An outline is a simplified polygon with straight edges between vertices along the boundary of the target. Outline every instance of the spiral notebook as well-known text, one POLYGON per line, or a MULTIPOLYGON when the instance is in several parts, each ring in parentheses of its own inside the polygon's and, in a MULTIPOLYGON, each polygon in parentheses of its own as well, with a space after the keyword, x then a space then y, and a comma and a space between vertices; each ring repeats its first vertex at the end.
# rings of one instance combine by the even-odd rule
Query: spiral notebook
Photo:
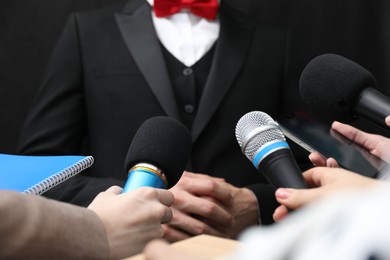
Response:
POLYGON ((70 155, 48 156, 30 156, 7 154, 0 154, 0 190, 12 190, 31 194, 40 195, 91 166, 94 160, 92 156, 70 155))

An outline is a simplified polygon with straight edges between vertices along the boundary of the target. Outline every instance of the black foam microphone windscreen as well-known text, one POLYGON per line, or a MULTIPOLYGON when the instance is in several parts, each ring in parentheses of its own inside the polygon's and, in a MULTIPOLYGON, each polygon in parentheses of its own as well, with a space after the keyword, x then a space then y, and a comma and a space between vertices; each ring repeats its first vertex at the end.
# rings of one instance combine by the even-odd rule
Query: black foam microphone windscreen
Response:
POLYGON ((129 178, 123 190, 127 191, 139 186, 155 186, 149 179, 149 175, 154 180, 160 181, 159 178, 166 184, 161 188, 169 188, 175 185, 180 178, 184 170, 189 158, 192 146, 191 136, 188 130, 183 124, 176 120, 168 117, 158 116, 147 120, 140 126, 133 139, 128 151, 125 162, 125 169, 129 174, 129 178))
POLYGON ((324 54, 315 58, 308 63, 301 74, 299 85, 301 97, 315 111, 329 116, 333 119, 348 122, 355 119, 360 116, 379 124, 384 125, 384 114, 388 112, 389 103, 387 98, 374 89, 377 83, 375 77, 367 70, 358 64, 346 58, 336 54, 324 54))

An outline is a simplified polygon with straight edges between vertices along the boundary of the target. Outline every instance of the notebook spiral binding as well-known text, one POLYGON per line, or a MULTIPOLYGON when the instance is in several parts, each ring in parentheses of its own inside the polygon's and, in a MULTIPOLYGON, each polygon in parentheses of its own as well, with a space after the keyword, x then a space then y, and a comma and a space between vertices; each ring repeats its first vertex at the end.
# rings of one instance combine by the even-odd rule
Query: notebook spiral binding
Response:
POLYGON ((29 194, 40 195, 49 190, 57 185, 74 176, 85 169, 89 167, 93 164, 94 160, 95 159, 91 156, 87 156, 87 157, 68 167, 62 171, 51 176, 47 178, 26 190, 25 189, 24 193, 29 194))

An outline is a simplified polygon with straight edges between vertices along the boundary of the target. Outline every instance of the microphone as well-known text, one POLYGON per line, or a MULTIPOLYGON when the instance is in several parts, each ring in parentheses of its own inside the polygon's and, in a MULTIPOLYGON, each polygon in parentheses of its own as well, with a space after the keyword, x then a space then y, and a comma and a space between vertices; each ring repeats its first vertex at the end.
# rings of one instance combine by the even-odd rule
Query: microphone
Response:
POLYGON ((158 116, 146 120, 138 129, 133 139, 128 151, 125 162, 125 169, 128 174, 128 178, 122 192, 127 192, 143 186, 148 186, 157 188, 168 189, 175 185, 180 178, 188 160, 192 146, 191 136, 188 130, 183 124, 176 120, 168 117, 158 116))
POLYGON ((237 123, 235 131, 237 141, 246 157, 251 161, 256 168, 264 174, 268 182, 272 184, 276 188, 282 187, 299 189, 308 187, 304 180, 301 172, 287 143, 284 135, 278 124, 266 113, 257 111, 253 111, 244 115, 237 123))
POLYGON ((300 93, 304 101, 315 110, 320 113, 324 113, 329 115, 334 119, 341 121, 348 122, 358 118, 359 116, 387 129, 389 129, 385 123, 385 117, 390 115, 390 98, 382 94, 376 90, 376 79, 370 72, 358 64, 344 57, 334 54, 324 54, 315 58, 308 63, 302 72, 299 83, 300 93))

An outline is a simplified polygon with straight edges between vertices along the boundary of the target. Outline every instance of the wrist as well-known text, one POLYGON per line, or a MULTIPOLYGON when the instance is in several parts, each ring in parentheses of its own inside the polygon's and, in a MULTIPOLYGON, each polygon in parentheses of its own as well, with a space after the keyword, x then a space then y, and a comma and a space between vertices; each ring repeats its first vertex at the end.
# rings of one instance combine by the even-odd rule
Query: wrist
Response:
POLYGON ((251 226, 258 225, 260 224, 260 217, 258 204, 257 199, 253 192, 247 188, 240 188, 233 194, 234 200, 234 205, 235 210, 234 214, 235 218, 235 229, 234 227, 235 232, 233 232, 233 236, 235 236, 245 229, 251 226))
POLYGON ((243 192, 246 203, 246 210, 247 210, 250 222, 248 222, 252 225, 256 225, 261 224, 260 215, 260 210, 257 198, 254 193, 250 189, 246 188, 241 188, 242 192, 243 192))

